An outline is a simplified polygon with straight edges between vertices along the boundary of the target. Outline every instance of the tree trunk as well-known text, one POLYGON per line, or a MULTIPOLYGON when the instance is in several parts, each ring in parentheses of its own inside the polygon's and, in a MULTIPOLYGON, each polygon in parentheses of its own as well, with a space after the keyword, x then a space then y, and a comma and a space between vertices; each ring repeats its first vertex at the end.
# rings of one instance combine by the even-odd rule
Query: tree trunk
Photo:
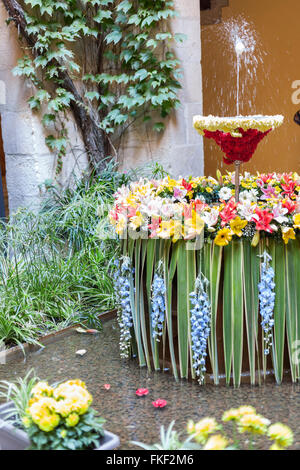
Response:
MULTIPOLYGON (((66 71, 60 71, 59 78, 62 82, 61 86, 74 95, 75 100, 72 100, 70 105, 76 122, 81 131, 86 151, 90 162, 97 172, 104 169, 106 165, 105 158, 106 160, 106 138, 104 133, 98 126, 96 122, 89 113, 85 109, 83 100, 76 88, 72 79, 66 71)), ((34 35, 28 33, 26 27, 27 25, 24 11, 20 4, 15 0, 2 0, 11 20, 13 20, 20 34, 25 40, 27 44, 31 49, 33 55, 38 55, 35 49, 36 39, 34 35)), ((53 64, 59 67, 59 64, 53 59, 53 64)))

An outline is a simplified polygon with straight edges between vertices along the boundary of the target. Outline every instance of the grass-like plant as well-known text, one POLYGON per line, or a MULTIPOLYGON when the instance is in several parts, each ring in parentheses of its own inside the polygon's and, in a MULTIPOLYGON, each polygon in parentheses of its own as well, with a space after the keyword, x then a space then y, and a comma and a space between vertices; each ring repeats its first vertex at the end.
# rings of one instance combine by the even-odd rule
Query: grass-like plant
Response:
POLYGON ((8 402, 13 402, 13 406, 11 410, 8 410, 5 416, 5 420, 12 422, 13 425, 22 426, 22 419, 26 416, 26 412, 33 388, 37 383, 39 379, 37 377, 34 370, 30 369, 26 374, 24 378, 20 377, 14 382, 4 381, 0 381, 0 400, 8 402))
MULTIPOLYGON (((207 417, 202 419, 195 424, 191 419, 188 423, 187 428, 188 437, 183 440, 181 434, 174 429, 175 422, 174 420, 166 430, 162 425, 160 432, 160 442, 152 445, 139 442, 132 442, 132 444, 147 450, 235 450, 242 449, 253 450, 258 444, 261 438, 273 441, 270 450, 285 450, 293 444, 294 437, 292 430, 288 426, 281 423, 272 424, 269 420, 257 413, 255 409, 251 406, 241 406, 241 407, 225 411, 222 418, 223 424, 218 423, 215 418, 207 417), (224 425, 229 423, 233 424, 230 429, 225 429, 224 425)), ((268 446, 265 441, 264 447, 268 446)))
POLYGON ((122 185, 138 179, 142 176, 161 175, 164 170, 158 164, 154 169, 149 165, 125 174, 118 172, 115 162, 109 162, 102 174, 97 176, 88 174, 79 179, 75 178, 67 189, 61 190, 51 182, 46 182, 46 196, 39 212, 34 213, 24 209, 11 216, 8 222, 0 222, 0 340, 7 346, 26 342, 37 343, 38 335, 77 323, 86 323, 89 327, 100 329, 101 325, 98 319, 100 313, 114 306, 114 301, 111 268, 119 248, 118 242, 111 237, 107 216, 115 191, 122 185))

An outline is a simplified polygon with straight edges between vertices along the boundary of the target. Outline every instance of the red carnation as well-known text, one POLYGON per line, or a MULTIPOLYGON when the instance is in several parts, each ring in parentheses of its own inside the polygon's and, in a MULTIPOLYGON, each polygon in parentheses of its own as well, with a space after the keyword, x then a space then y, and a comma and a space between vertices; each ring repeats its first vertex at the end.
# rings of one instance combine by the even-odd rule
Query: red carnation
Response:
POLYGON ((229 165, 237 161, 244 162, 248 162, 253 155, 259 143, 271 130, 271 129, 265 132, 262 132, 256 129, 249 129, 246 131, 239 127, 238 131, 243 137, 233 137, 230 133, 226 133, 222 131, 210 131, 204 130, 205 137, 214 139, 216 143, 220 146, 221 150, 225 153, 224 162, 229 165))

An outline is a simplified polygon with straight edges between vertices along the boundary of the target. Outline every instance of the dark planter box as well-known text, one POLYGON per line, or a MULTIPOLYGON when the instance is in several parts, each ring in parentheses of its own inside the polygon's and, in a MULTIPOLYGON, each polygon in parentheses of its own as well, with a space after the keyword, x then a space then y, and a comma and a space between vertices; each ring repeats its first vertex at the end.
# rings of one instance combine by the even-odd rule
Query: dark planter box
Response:
MULTIPOLYGON (((8 403, 0 406, 0 450, 26 450, 30 446, 30 442, 28 437, 26 433, 22 430, 16 428, 5 420, 7 413, 12 409, 13 405, 12 403, 8 403)), ((112 450, 117 448, 120 444, 119 437, 110 432, 105 430, 104 433, 104 437, 99 439, 99 447, 93 450, 112 450)))

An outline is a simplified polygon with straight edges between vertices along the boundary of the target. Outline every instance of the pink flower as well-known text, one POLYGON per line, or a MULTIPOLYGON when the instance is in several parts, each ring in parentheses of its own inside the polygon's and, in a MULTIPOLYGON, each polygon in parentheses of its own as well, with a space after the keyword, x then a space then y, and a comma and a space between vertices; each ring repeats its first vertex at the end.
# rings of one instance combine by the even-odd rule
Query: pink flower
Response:
POLYGON ((271 233, 274 231, 270 225, 270 223, 273 219, 273 214, 270 213, 266 210, 261 210, 257 208, 254 215, 252 220, 256 223, 256 229, 259 231, 265 231, 271 233))
POLYGON ((107 391, 110 390, 111 386, 110 384, 104 384, 105 391, 106 389, 107 391))
POLYGON ((221 222, 222 227, 223 227, 233 219, 236 217, 237 213, 236 208, 237 206, 234 200, 234 198, 231 198, 229 202, 225 205, 224 209, 220 212, 220 217, 222 220, 222 224, 221 222))
POLYGON ((152 402, 152 405, 156 408, 163 408, 167 405, 167 401, 162 399, 157 399, 156 401, 152 402))
POLYGON ((149 390, 146 388, 140 388, 136 391, 136 395, 139 397, 142 397, 147 395, 149 394, 149 390))

